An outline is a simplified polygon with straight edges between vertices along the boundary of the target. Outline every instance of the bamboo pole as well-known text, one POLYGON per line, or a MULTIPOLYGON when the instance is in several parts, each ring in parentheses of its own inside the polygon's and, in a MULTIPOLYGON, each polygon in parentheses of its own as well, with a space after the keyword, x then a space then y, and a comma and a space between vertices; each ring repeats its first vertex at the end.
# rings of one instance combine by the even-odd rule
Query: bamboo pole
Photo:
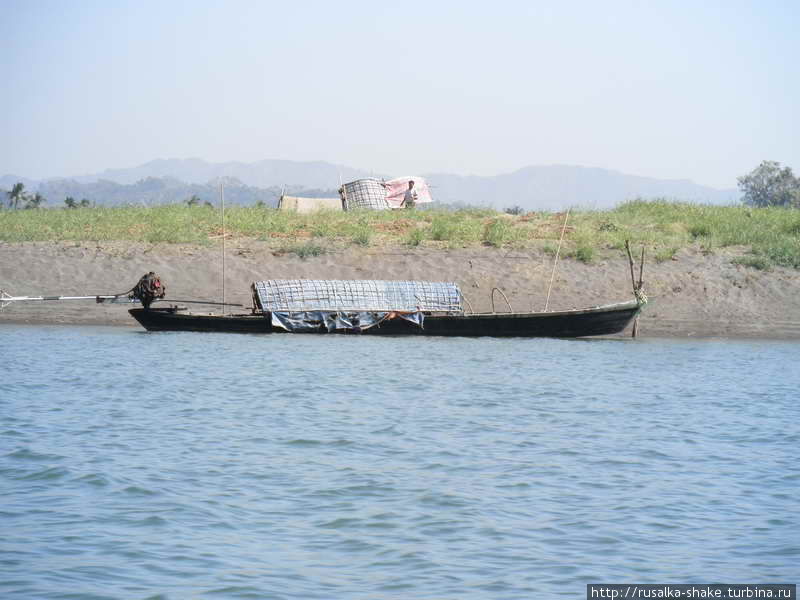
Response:
POLYGON ((633 290, 635 296, 636 288, 636 281, 634 273, 634 263, 631 252, 629 240, 625 240, 625 247, 629 263, 631 279, 633 290))
POLYGON ((645 257, 645 248, 643 244, 642 248, 640 264, 639 273, 638 285, 638 289, 641 290, 643 286, 643 268, 645 257))
POLYGON ((225 215, 224 183, 220 179, 220 193, 221 205, 222 227, 222 280, 221 284, 222 290, 222 314, 225 315, 226 296, 225 293, 225 265, 226 246, 225 215))
MULTIPOLYGON (((641 292, 643 285, 643 269, 645 254, 645 246, 642 247, 639 269, 639 278, 637 283, 634 273, 634 261, 630 247, 629 240, 626 240, 625 245, 628 258, 634 295, 638 302, 641 302, 641 292)), ((638 335, 639 317, 637 313, 633 323, 631 335, 635 339, 638 335)))

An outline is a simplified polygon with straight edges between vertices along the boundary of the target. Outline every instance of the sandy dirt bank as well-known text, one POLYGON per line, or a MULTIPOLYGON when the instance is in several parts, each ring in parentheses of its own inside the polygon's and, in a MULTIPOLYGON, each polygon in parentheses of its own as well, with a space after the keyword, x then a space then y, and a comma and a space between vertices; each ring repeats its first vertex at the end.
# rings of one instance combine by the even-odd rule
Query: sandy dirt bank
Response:
MULTIPOLYGON (((249 240, 229 240, 226 248, 226 300, 250 305, 249 285, 253 280, 273 278, 380 279, 414 279, 457 282, 474 311, 492 311, 491 293, 494 286, 504 291, 514 311, 543 310, 552 271, 553 257, 539 251, 475 248, 445 250, 397 248, 351 248, 304 259, 292 253, 281 253, 265 243, 249 240)), ((800 272, 786 268, 763 272, 730 263, 736 249, 708 255, 692 250, 680 251, 673 260, 660 263, 648 262, 645 267, 645 290, 650 300, 639 322, 642 337, 726 337, 800 339, 800 272)), ((88 295, 128 291, 146 271, 156 271, 167 285, 168 298, 221 300, 221 248, 175 245, 114 243, 0 243, 0 288, 13 295, 88 295)), ((589 265, 570 259, 559 261, 549 306, 551 310, 588 307, 632 298, 628 260, 619 252, 609 250, 589 265)), ((89 301, 16 303, 0 311, 0 324, 9 323, 118 325, 137 327, 123 305, 99 305, 89 301)), ((509 309, 498 293, 495 307, 498 313, 509 309)))

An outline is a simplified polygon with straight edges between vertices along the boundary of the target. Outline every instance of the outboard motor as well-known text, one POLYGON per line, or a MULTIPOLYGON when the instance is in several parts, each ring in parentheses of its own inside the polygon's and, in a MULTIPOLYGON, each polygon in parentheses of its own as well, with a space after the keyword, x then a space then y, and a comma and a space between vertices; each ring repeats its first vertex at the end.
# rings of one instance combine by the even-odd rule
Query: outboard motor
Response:
POLYGON ((130 298, 138 299, 146 310, 148 309, 155 300, 164 298, 166 290, 165 285, 162 284, 160 277, 151 271, 143 276, 132 290, 130 294, 130 298))

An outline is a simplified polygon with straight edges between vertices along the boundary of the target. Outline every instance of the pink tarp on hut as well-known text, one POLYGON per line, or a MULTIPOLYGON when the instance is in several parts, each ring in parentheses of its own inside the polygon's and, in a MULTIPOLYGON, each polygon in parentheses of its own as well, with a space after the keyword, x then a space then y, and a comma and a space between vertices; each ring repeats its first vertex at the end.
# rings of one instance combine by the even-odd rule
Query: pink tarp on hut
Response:
POLYGON ((400 177, 385 182, 386 192, 386 201, 391 208, 401 208, 405 193, 408 188, 408 182, 414 180, 414 189, 417 195, 416 204, 433 202, 429 188, 426 182, 422 177, 413 177, 400 177))

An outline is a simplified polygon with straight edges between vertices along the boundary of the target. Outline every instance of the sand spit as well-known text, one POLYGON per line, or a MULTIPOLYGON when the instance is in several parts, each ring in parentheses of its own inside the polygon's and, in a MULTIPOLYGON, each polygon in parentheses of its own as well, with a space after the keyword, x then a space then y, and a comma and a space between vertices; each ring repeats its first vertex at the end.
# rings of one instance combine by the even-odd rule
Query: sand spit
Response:
MULTIPOLYGON (((439 249, 396 247, 347 248, 304 259, 253 240, 230 240, 226 247, 226 300, 251 305, 249 287, 252 280, 274 278, 377 279, 414 279, 458 282, 474 311, 492 311, 491 292, 495 286, 503 291, 515 311, 543 310, 554 258, 540 251, 484 248, 439 249)), ((736 248, 707 255, 691 249, 678 252, 673 260, 660 263, 648 262, 645 267, 645 290, 650 300, 639 323, 642 337, 716 337, 800 339, 800 271, 778 268, 768 273, 730 263, 736 248)), ((37 242, 16 244, 0 243, 0 288, 14 295, 83 295, 125 292, 147 271, 153 270, 163 278, 170 298, 221 300, 221 248, 166 244, 37 242)), ((589 265, 570 259, 559 261, 549 306, 551 310, 579 308, 630 299, 632 295, 627 259, 619 252, 609 250, 589 265)), ((119 325, 137 327, 123 305, 103 305, 77 301, 63 302, 16 303, 0 311, 0 323, 119 325)), ((501 313, 509 308, 497 293, 495 309, 501 313)))

